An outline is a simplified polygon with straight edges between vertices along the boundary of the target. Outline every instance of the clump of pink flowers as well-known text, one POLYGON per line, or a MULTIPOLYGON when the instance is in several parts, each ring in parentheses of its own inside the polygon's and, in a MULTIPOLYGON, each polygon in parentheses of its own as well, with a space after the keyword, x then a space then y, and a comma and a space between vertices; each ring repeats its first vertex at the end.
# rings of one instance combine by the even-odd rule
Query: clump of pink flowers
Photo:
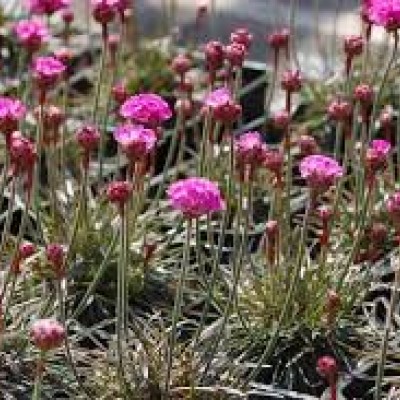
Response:
POLYGON ((13 30, 16 36, 18 43, 23 47, 30 53, 33 53, 39 50, 41 47, 50 37, 49 32, 45 24, 41 21, 37 19, 31 19, 29 20, 22 20, 18 22, 14 25, 13 30))
POLYGON ((69 6, 71 2, 70 0, 25 0, 25 3, 29 11, 34 14, 43 15, 51 15, 69 6))
POLYGON ((322 194, 334 184, 336 180, 343 176, 344 171, 337 161, 329 157, 322 155, 310 155, 302 160, 300 164, 300 171, 302 178, 306 180, 308 187, 316 194, 322 194))
POLYGON ((65 330, 62 324, 57 321, 53 319, 41 319, 34 322, 31 327, 30 331, 30 335, 33 343, 40 351, 45 352, 53 350, 61 346, 65 338, 66 334, 65 330))
POLYGON ((370 0, 369 5, 368 12, 369 18, 372 22, 376 24, 384 27, 388 30, 395 30, 400 28, 400 2, 397 0, 370 0))
POLYGON ((194 177, 178 181, 169 186, 167 193, 171 206, 182 213, 186 218, 191 219, 199 217, 223 210, 225 207, 225 203, 217 184, 207 179, 198 177, 194 177))
POLYGON ((132 96, 123 103, 120 109, 120 115, 124 118, 151 128, 157 128, 164 122, 168 120, 172 117, 172 112, 168 104, 164 99, 157 95, 152 93, 145 93, 132 96))

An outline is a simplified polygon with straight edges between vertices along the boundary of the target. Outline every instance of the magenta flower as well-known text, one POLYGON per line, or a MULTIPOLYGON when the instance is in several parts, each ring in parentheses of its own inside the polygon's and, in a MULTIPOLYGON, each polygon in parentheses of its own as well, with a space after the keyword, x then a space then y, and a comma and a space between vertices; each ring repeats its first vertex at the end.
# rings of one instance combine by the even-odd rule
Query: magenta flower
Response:
POLYGON ((106 194, 108 199, 111 203, 116 204, 119 208, 121 213, 123 211, 123 207, 130 198, 133 190, 132 186, 129 182, 125 181, 114 181, 109 184, 107 188, 106 194))
POLYGON ((34 14, 43 15, 51 15, 58 11, 63 9, 69 6, 71 2, 70 0, 25 0, 25 4, 29 11, 34 14))
POLYGON ((213 91, 206 96, 204 100, 204 105, 212 109, 214 118, 224 123, 230 124, 236 120, 240 116, 241 110, 241 106, 233 101, 232 95, 228 89, 224 87, 225 88, 220 88, 213 91))
POLYGON ((15 34, 20 45, 24 47, 28 51, 32 53, 39 50, 43 43, 47 41, 50 35, 48 30, 46 26, 42 21, 34 19, 29 20, 22 20, 18 22, 14 25, 13 30, 15 34))
POLYGON ((114 137, 121 147, 123 151, 131 161, 137 161, 142 160, 153 151, 157 142, 157 134, 151 129, 146 128, 140 125, 134 125, 130 123, 125 123, 125 124, 118 126, 114 132, 114 137))
POLYGON ((388 141, 379 139, 377 140, 373 140, 370 147, 366 150, 365 160, 367 172, 367 178, 372 179, 378 171, 386 169, 388 156, 391 150, 391 145, 388 141))
POLYGON ((230 38, 231 43, 235 43, 243 45, 246 51, 250 49, 253 39, 253 35, 245 28, 239 28, 235 30, 235 31, 231 33, 230 38))
POLYGON ((15 99, 10 97, 0 97, 0 131, 7 136, 11 134, 14 131, 18 129, 18 125, 20 121, 24 119, 26 114, 27 110, 25 106, 19 99, 15 99))
POLYGON ((120 115, 124 118, 151 128, 157 128, 165 121, 171 118, 172 112, 167 102, 157 95, 149 93, 130 96, 122 105, 120 109, 120 115))
POLYGON ((31 327, 30 331, 30 335, 33 342, 36 347, 43 352, 49 351, 57 348, 61 346, 65 338, 66 333, 64 328, 62 324, 57 321, 53 319, 41 319, 34 322, 31 327))
POLYGON ((66 69, 66 66, 62 62, 57 59, 53 57, 39 57, 34 60, 32 70, 33 68, 33 75, 39 87, 43 90, 47 90, 51 88, 60 80, 66 69))
POLYGON ((394 193, 387 199, 386 204, 386 208, 389 215, 392 221, 397 225, 399 225, 400 221, 400 193, 399 191, 394 193))
POLYGON ((171 206, 182 213, 187 218, 197 218, 203 215, 207 215, 221 210, 225 208, 225 203, 222 198, 221 193, 216 183, 210 181, 204 178, 195 177, 193 178, 188 178, 174 183, 169 186, 167 193, 171 206))
POLYGON ((339 165, 337 161, 329 157, 321 155, 310 155, 303 159, 300 164, 300 171, 302 178, 306 180, 307 184, 314 193, 323 193, 333 185, 337 179, 343 176, 343 168, 339 165))
POLYGON ((225 87, 214 90, 214 91, 211 92, 205 97, 204 101, 204 105, 205 105, 213 109, 215 109, 221 106, 223 106, 233 101, 232 95, 230 91, 225 87))
POLYGON ((266 147, 261 138, 260 133, 256 132, 248 132, 241 135, 235 142, 235 151, 237 159, 240 164, 244 164, 257 166, 257 165, 261 164, 264 159, 265 155, 266 147))
POLYGON ((33 142, 27 138, 23 137, 21 133, 16 131, 11 134, 10 149, 10 154, 11 164, 16 174, 28 172, 32 171, 34 164, 36 160, 36 153, 35 146, 33 142))
POLYGON ((96 127, 89 125, 85 125, 78 129, 75 134, 76 141, 85 152, 89 153, 96 149, 100 140, 101 135, 99 131, 96 127))
POLYGON ((117 11, 117 6, 120 0, 91 0, 93 17, 99 24, 105 25, 111 22, 114 18, 117 11))
POLYGON ((370 0, 368 14, 369 12, 369 18, 372 22, 376 24, 384 27, 388 30, 394 30, 400 28, 400 2, 397 0, 370 0))

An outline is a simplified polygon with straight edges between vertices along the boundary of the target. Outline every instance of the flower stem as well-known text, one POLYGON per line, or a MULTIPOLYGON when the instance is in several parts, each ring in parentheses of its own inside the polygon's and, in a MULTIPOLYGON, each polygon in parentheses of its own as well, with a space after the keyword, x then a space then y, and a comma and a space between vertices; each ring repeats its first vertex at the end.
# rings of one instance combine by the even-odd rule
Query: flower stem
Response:
POLYGON ((186 240, 181 267, 178 285, 176 292, 172 317, 172 323, 168 349, 167 369, 166 376, 165 390, 167 397, 169 394, 171 382, 170 383, 173 363, 174 349, 176 344, 177 338, 177 327, 181 314, 181 310, 183 299, 184 290, 186 275, 190 260, 190 243, 192 231, 192 220, 188 218, 187 222, 186 235, 186 240))

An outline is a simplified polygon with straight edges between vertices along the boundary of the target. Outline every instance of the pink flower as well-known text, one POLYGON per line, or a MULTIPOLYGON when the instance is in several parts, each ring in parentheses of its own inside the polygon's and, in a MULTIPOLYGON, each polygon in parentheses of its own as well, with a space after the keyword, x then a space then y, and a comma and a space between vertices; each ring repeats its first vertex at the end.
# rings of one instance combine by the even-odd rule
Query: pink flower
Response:
POLYGON ((96 127, 89 125, 85 125, 76 131, 75 136, 77 142, 86 153, 90 153, 96 149, 100 140, 101 135, 99 131, 96 127))
POLYGON ((42 21, 33 19, 31 20, 22 20, 18 22, 14 25, 13 30, 15 34, 20 45, 22 46, 31 53, 39 50, 43 43, 47 41, 50 35, 48 30, 46 26, 42 21))
POLYGON ((235 142, 235 152, 238 163, 242 165, 246 165, 257 166, 261 164, 264 159, 265 155, 266 147, 262 141, 260 133, 256 132, 248 132, 241 135, 235 142))
POLYGON ((300 164, 300 172, 303 179, 305 179, 310 189, 317 193, 323 193, 333 185, 337 179, 343 176, 343 168, 339 165, 337 161, 329 157, 321 155, 310 155, 303 159, 300 164))
POLYGON ((371 105, 373 101, 374 93, 373 89, 370 85, 366 84, 360 84, 354 88, 354 98, 359 101, 364 105, 371 105))
POLYGON ((63 10, 62 15, 61 15, 63 20, 66 25, 70 25, 74 20, 75 16, 74 17, 74 13, 70 8, 63 10))
POLYGON ((106 192, 108 200, 112 203, 117 205, 122 212, 123 207, 130 198, 132 193, 132 186, 129 182, 125 181, 114 181, 109 184, 107 188, 107 192, 106 192))
POLYGON ((388 30, 394 30, 400 28, 400 2, 397 0, 370 0, 369 8, 368 12, 369 18, 372 22, 376 24, 384 27, 388 30))
POLYGON ((330 118, 335 121, 341 121, 341 122, 345 121, 349 118, 351 117, 352 111, 352 107, 350 103, 346 101, 338 99, 331 102, 327 108, 327 112, 330 118))
POLYGON ((92 13, 95 20, 100 24, 105 25, 109 23, 114 19, 117 8, 118 0, 91 0, 92 8, 92 13))
POLYGON ((301 74, 299 70, 287 70, 282 74, 281 83, 281 88, 290 93, 300 92, 299 91, 301 90, 303 79, 301 74))
POLYGON ((365 156, 365 160, 368 178, 372 179, 378 171, 386 169, 387 163, 387 159, 389 154, 391 150, 391 145, 388 141, 379 139, 377 140, 373 140, 370 147, 368 148, 365 156))
POLYGON ((362 36, 358 35, 349 35, 344 38, 344 50, 347 56, 351 58, 361 55, 363 50, 364 45, 364 41, 362 36))
POLYGON ((231 43, 234 43, 241 44, 245 49, 247 52, 250 48, 253 40, 253 35, 245 28, 239 28, 235 30, 235 31, 231 33, 230 38, 231 43))
POLYGON ((34 60, 33 65, 33 75, 39 87, 43 90, 47 90, 51 88, 60 80, 66 69, 66 66, 62 62, 57 59, 53 57, 39 57, 34 60))
POLYGON ((204 104, 209 107, 213 109, 215 109, 228 103, 233 101, 233 99, 230 91, 225 86, 224 88, 220 88, 213 91, 207 95, 204 101, 204 104))
POLYGON ((46 256, 49 263, 57 279, 59 279, 63 277, 65 273, 65 255, 66 251, 64 246, 60 244, 56 243, 52 243, 47 245, 46 250, 46 256))
POLYGON ((22 243, 19 248, 19 256, 22 258, 20 259, 25 259, 30 257, 36 252, 36 248, 34 244, 33 243, 25 242, 26 243, 22 243))
POLYGON ((287 28, 283 28, 283 29, 275 31, 268 36, 267 39, 268 44, 276 51, 277 51, 281 49, 288 49, 289 44, 290 32, 287 28))
POLYGON ((146 128, 140 125, 134 125, 130 123, 125 123, 125 124, 118 126, 114 132, 114 137, 121 147, 123 151, 131 161, 137 161, 145 159, 153 150, 157 142, 157 134, 151 129, 146 128))
POLYGON ((245 59, 246 53, 246 49, 244 45, 240 43, 234 42, 226 46, 225 51, 225 55, 226 59, 227 59, 232 67, 236 67, 240 68, 243 64, 245 59))
POLYGON ((232 96, 230 92, 227 88, 221 88, 215 90, 207 95, 204 101, 204 104, 212 109, 214 118, 224 123, 228 124, 234 122, 239 116, 241 112, 241 108, 239 104, 234 103, 232 96))
POLYGON ((329 379, 332 377, 336 377, 336 376, 338 372, 338 367, 336 361, 333 357, 329 356, 323 356, 318 359, 317 364, 317 372, 323 377, 329 379))
POLYGON ((142 124, 148 127, 155 128, 159 127, 163 122, 171 118, 172 114, 171 110, 167 102, 163 100, 160 96, 150 93, 145 94, 141 94, 129 97, 123 104, 120 109, 120 114, 123 118, 131 120, 137 123, 142 124))
POLYGON ((33 167, 36 160, 36 152, 34 143, 30 139, 24 138, 20 132, 16 131, 12 133, 10 144, 10 159, 13 171, 16 174, 32 173, 33 167))
POLYGON ((25 3, 29 11, 34 14, 43 15, 51 15, 60 10, 64 9, 70 5, 70 0, 25 0, 25 3))
POLYGON ((40 350, 44 352, 52 350, 57 348, 61 346, 65 338, 66 333, 64 328, 62 324, 57 321, 53 319, 41 319, 34 322, 31 327, 30 331, 30 335, 33 342, 36 347, 40 350))
POLYGON ((170 203, 173 208, 179 211, 187 218, 197 218, 203 215, 207 215, 216 212, 220 211, 225 208, 225 204, 222 198, 221 193, 216 183, 210 181, 204 178, 194 177, 181 180, 170 185, 167 192, 170 203))
POLYGON ((182 77, 191 69, 192 65, 192 60, 185 55, 183 54, 179 54, 172 60, 171 67, 172 71, 174 72, 178 75, 182 77))
POLYGON ((291 117, 289 113, 285 110, 280 110, 282 111, 278 111, 272 116, 272 120, 275 127, 279 129, 285 129, 289 126, 291 119, 291 117))
POLYGON ((15 99, 10 97, 0 97, 0 131, 7 136, 11 134, 14 131, 18 129, 19 122, 23 120, 25 117, 27 110, 25 106, 19 99, 15 99))
POLYGON ((222 67, 224 62, 225 51, 224 47, 220 42, 216 41, 210 41, 205 45, 204 50, 206 60, 206 64, 207 68, 210 72, 214 72, 222 67))
POLYGON ((395 192, 387 199, 386 204, 386 208, 389 215, 393 222, 397 225, 399 225, 400 221, 400 192, 395 192))

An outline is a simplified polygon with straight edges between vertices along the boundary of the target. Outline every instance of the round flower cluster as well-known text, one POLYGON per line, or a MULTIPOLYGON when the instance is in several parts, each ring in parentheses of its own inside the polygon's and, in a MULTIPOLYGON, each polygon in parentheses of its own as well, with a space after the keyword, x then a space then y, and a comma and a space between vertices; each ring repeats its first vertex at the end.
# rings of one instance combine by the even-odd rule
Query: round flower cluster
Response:
POLYGON ((50 89, 60 80, 66 69, 66 66, 62 62, 55 58, 50 56, 46 56, 44 57, 39 57, 34 60, 32 70, 33 68, 33 76, 35 79, 38 86, 42 90, 46 90, 50 89))
POLYGON ((36 347, 43 352, 49 351, 57 348, 61 346, 65 338, 66 333, 64 327, 57 321, 53 319, 41 319, 34 322, 31 327, 30 331, 30 335, 33 342, 36 347))
POLYGON ((241 112, 241 108, 239 104, 236 104, 233 100, 231 93, 226 87, 220 88, 213 91, 207 95, 204 101, 204 105, 208 107, 212 110, 214 118, 224 123, 231 123, 235 121, 239 116, 241 112))
POLYGON ((165 121, 171 118, 172 114, 171 110, 167 102, 157 95, 152 93, 146 93, 132 96, 127 99, 122 105, 120 109, 120 115, 124 118, 143 125, 147 127, 156 128, 160 126, 165 121))
POLYGON ((48 30, 46 26, 42 21, 34 19, 29 20, 22 20, 18 22, 14 25, 13 30, 15 34, 20 45, 25 48, 28 52, 32 53, 38 51, 43 44, 47 41, 50 35, 48 30))
POLYGON ((0 131, 7 136, 11 135, 11 133, 18 129, 18 125, 20 121, 24 119, 26 114, 27 110, 25 106, 19 99, 15 99, 10 97, 0 97, 0 131))
POLYGON ((173 208, 181 212, 187 219, 197 218, 203 215, 207 215, 221 210, 225 208, 225 204, 222 198, 221 193, 216 183, 204 178, 195 177, 178 181, 170 185, 167 192, 170 203, 173 208))
POLYGON ((391 150, 391 145, 388 141, 384 140, 377 139, 372 141, 371 146, 366 150, 365 160, 367 172, 367 178, 372 179, 377 172, 386 168, 388 156, 391 150))
POLYGON ((13 173, 17 175, 28 173, 26 174, 30 175, 33 173, 33 169, 37 156, 34 143, 27 138, 23 137, 21 133, 17 131, 12 133, 10 144, 10 159, 13 173))
POLYGON ((101 135, 97 128, 93 126, 89 125, 85 125, 78 129, 75 134, 76 141, 85 152, 90 152, 95 150, 100 140, 101 135))
POLYGON ((369 18, 372 22, 376 24, 384 27, 388 30, 395 30, 400 28, 400 2, 397 0, 370 0, 369 3, 368 14, 369 18))
POLYGON ((134 125, 131 123, 125 123, 125 124, 118 126, 114 132, 114 138, 121 147, 122 150, 132 162, 144 160, 154 149, 157 141, 157 135, 153 130, 140 125, 134 125))
POLYGON ((51 15, 69 6, 71 2, 70 0, 26 0, 25 3, 26 6, 31 13, 41 15, 51 15))
POLYGON ((129 182, 125 181, 114 181, 108 185, 106 194, 109 201, 117 205, 122 212, 123 207, 130 198, 132 193, 132 186, 129 182))
POLYGON ((260 133, 256 132, 248 132, 241 135, 235 142, 235 152, 237 161, 239 166, 243 166, 247 165, 253 168, 259 166, 263 161, 265 157, 266 145, 262 142, 260 133))
POLYGON ((332 186, 338 178, 343 177, 343 168, 339 165, 337 161, 329 157, 321 155, 310 155, 303 159, 300 164, 300 171, 302 178, 306 180, 307 184, 315 194, 322 194, 332 186))

